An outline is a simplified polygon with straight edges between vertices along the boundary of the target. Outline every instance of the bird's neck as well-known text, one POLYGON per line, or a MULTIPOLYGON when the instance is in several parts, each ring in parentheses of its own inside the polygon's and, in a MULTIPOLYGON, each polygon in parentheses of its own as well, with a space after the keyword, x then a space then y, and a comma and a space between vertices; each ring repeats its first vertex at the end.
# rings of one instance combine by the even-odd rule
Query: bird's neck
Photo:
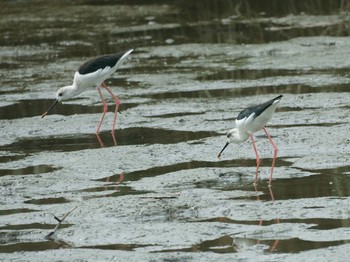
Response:
POLYGON ((246 141, 249 137, 249 133, 245 132, 243 132, 239 131, 239 138, 241 142, 242 142, 246 141))
POLYGON ((76 84, 74 83, 71 85, 67 86, 67 88, 70 92, 74 92, 78 89, 76 84))
POLYGON ((77 85, 74 82, 73 84, 65 87, 66 91, 67 93, 68 91, 67 97, 66 95, 66 99, 71 98, 81 93, 84 90, 79 89, 77 85))
POLYGON ((243 132, 237 128, 234 128, 228 132, 227 136, 230 142, 237 143, 237 144, 241 143, 245 141, 249 138, 249 133, 245 132, 243 132))
POLYGON ((241 143, 245 141, 249 138, 249 133, 244 131, 244 130, 239 129, 241 128, 236 128, 237 132, 236 130, 236 135, 237 143, 241 143))

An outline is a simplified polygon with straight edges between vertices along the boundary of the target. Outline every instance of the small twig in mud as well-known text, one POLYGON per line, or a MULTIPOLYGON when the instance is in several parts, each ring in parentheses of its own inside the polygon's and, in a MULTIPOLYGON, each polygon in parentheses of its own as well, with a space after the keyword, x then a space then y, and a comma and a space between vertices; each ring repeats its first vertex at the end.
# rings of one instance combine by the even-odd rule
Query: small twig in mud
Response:
POLYGON ((50 239, 51 240, 54 234, 58 229, 61 224, 69 214, 75 210, 78 206, 76 206, 73 208, 64 215, 62 219, 60 219, 54 215, 52 214, 54 217, 56 221, 57 219, 58 223, 55 227, 53 231, 51 232, 46 236, 45 237, 46 239, 50 239))
POLYGON ((166 195, 153 195, 143 196, 139 198, 144 198, 159 199, 170 199, 177 198, 181 195, 178 193, 174 193, 176 194, 166 195))

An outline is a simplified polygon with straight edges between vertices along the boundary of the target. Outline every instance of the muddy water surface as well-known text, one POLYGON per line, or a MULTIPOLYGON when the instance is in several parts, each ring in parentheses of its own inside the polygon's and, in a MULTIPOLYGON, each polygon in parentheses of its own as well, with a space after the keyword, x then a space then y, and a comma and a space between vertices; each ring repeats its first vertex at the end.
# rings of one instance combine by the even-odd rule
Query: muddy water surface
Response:
POLYGON ((0 96, 0 260, 35 261, 43 257, 55 261, 106 261, 231 261, 238 258, 247 261, 346 261, 350 247, 350 142, 348 133, 350 129, 350 75, 349 4, 345 1, 227 1, 65 1, 37 1, 2 1, 0 11, 0 75, 1 79, 0 96), (113 117, 113 100, 108 98, 109 112, 106 116, 99 138, 94 134, 103 108, 95 89, 89 90, 77 97, 59 105, 44 119, 39 118, 52 102, 58 88, 71 83, 75 69, 89 57, 118 51, 137 48, 107 83, 122 100, 117 121, 116 146, 110 133, 113 117), (273 149, 262 132, 256 133, 257 146, 262 160, 257 188, 253 186, 255 171, 255 157, 249 140, 241 145, 230 145, 219 162, 215 157, 225 142, 225 132, 234 126, 234 119, 244 107, 267 100, 280 94, 284 96, 268 128, 279 149, 272 188, 267 187, 273 149), (61 217, 77 205, 51 239, 44 238, 57 225, 54 216, 61 217))

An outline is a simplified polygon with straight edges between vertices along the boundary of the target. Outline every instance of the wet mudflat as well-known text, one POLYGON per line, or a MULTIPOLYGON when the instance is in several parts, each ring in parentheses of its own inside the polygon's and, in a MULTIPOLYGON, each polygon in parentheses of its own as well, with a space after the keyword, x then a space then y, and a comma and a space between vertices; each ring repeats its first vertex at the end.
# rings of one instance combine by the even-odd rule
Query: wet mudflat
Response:
POLYGON ((0 260, 36 261, 42 258, 63 261, 231 261, 238 258, 247 261, 347 261, 350 245, 350 86, 349 70, 350 65, 349 10, 345 1, 220 1, 92 1, 50 2, 2 1, 0 11, 0 74, 1 78, 0 97, 0 260), (122 101, 117 121, 116 146, 110 133, 113 117, 113 99, 108 99, 109 109, 99 138, 94 134, 103 108, 95 89, 89 90, 59 106, 43 120, 40 116, 52 102, 58 88, 71 83, 74 71, 81 63, 92 56, 129 49, 137 49, 107 83, 122 101), (244 107, 267 100, 280 94, 284 96, 268 128, 279 149, 271 191, 267 185, 273 151, 263 132, 256 133, 257 146, 262 160, 258 185, 254 189, 255 157, 249 140, 241 145, 230 145, 219 161, 215 157, 226 141, 225 132, 234 126, 234 119, 244 107), (57 223, 52 214, 60 217, 76 206, 75 210, 68 216, 52 239, 44 239, 57 223))

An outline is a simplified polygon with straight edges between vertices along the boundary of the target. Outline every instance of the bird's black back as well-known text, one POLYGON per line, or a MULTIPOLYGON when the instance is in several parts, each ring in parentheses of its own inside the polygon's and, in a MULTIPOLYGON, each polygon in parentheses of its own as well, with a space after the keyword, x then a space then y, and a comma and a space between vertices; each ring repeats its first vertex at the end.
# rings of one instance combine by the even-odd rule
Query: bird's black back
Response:
POLYGON ((256 113, 255 114, 254 118, 258 117, 261 113, 265 111, 268 107, 272 105, 274 101, 278 100, 282 98, 282 95, 280 95, 264 103, 258 105, 254 105, 247 108, 240 112, 238 116, 237 115, 237 120, 244 119, 242 118, 249 117, 252 113, 256 113))
POLYGON ((78 72, 83 75, 91 73, 96 71, 99 69, 103 69, 108 66, 110 67, 114 67, 122 56, 128 51, 124 51, 119 53, 113 54, 104 55, 93 58, 83 64, 78 68, 78 72))

